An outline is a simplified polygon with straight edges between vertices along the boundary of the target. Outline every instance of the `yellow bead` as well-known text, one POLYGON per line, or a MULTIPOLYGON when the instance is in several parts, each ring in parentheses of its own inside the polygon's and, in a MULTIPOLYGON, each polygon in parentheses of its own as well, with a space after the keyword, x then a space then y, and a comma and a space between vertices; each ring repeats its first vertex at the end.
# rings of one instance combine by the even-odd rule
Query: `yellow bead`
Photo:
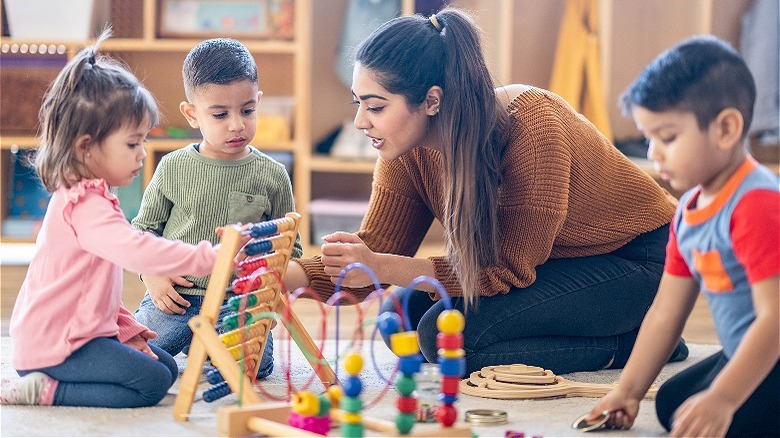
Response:
POLYGON ((418 340, 418 335, 416 331, 410 331, 406 332, 402 332, 393 334, 390 337, 391 349, 393 353, 400 357, 403 356, 407 356, 416 354, 420 352, 418 340))
POLYGON ((301 391, 294 395, 291 402, 293 411, 301 415, 312 416, 316 414, 319 410, 319 399, 313 394, 306 391, 301 391))
POLYGON ((359 374, 363 367, 363 360, 361 354, 358 352, 354 351, 346 354, 344 358, 344 367, 347 373, 351 375, 355 376, 359 374))
POLYGON ((326 395, 330 400, 333 408, 338 408, 340 405, 340 401, 343 396, 342 388, 338 385, 331 385, 326 391, 326 395))
POLYGON ((465 326, 465 319, 459 310, 445 310, 437 317, 437 326, 440 332, 447 334, 454 334, 461 333, 465 326))
POLYGON ((362 419, 360 414, 356 413, 351 413, 345 412, 343 415, 342 421, 345 423, 353 424, 357 424, 362 422, 362 419))
POLYGON ((450 359, 456 359, 461 358, 465 356, 465 351, 460 348, 456 349, 438 349, 437 353, 439 357, 450 359))

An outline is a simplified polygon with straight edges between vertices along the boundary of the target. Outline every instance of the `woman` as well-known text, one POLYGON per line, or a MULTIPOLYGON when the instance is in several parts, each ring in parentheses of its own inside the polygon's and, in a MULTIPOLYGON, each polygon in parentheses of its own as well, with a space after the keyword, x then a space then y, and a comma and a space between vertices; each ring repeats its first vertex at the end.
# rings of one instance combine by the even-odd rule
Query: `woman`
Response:
MULTIPOLYGON (((483 55, 477 26, 465 12, 449 8, 427 18, 418 15, 394 19, 379 28, 357 48, 352 91, 357 110, 354 127, 363 130, 379 153, 369 210, 358 234, 336 233, 324 237, 321 256, 292 263, 288 271, 288 287, 311 286, 323 299, 331 296, 338 273, 353 261, 370 266, 382 283, 404 287, 419 275, 436 277, 454 298, 453 305, 466 313, 464 344, 468 372, 492 365, 518 363, 541 366, 559 373, 624 366, 642 320, 655 295, 662 272, 668 227, 677 202, 613 146, 597 129, 555 94, 531 86, 511 85, 494 89, 483 55), (446 255, 424 259, 413 257, 434 218, 442 222, 446 233, 446 255)), ((436 362, 436 316, 445 308, 431 288, 414 291, 399 289, 394 294, 411 293, 408 313, 419 335, 421 351, 428 361, 436 362)), ((341 284, 360 297, 374 289, 368 275, 353 269, 341 284)), ((682 342, 677 351, 680 361, 688 354, 682 342)), ((384 311, 394 311, 393 301, 388 299, 384 311)))

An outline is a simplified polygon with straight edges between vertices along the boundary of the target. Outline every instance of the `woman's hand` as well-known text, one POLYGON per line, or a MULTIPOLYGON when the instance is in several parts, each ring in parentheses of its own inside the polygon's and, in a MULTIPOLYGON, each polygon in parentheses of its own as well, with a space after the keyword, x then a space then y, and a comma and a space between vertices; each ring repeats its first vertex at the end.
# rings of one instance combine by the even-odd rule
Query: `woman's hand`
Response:
POLYGON ((124 342, 124 344, 141 352, 151 357, 157 361, 158 357, 153 351, 147 342, 149 339, 153 339, 157 337, 157 333, 151 330, 147 329, 124 342))
POLYGON ((601 400, 591 411, 587 419, 591 422, 600 416, 603 412, 608 411, 611 415, 606 424, 609 427, 623 429, 627 429, 631 428, 638 414, 640 402, 640 400, 630 396, 618 388, 611 391, 605 396, 601 400))
MULTIPOLYGON (((338 232, 323 236, 325 243, 321 247, 322 256, 321 260, 324 265, 324 273, 330 276, 332 283, 336 283, 341 272, 349 264, 357 262, 364 264, 378 275, 378 255, 369 249, 355 233, 338 232)), ((358 269, 352 269, 342 281, 342 286, 355 288, 373 285, 373 281, 365 271, 358 269)))
POLYGON ((729 426, 738 407, 729 400, 709 390, 705 390, 692 396, 679 407, 675 413, 672 425, 671 436, 679 437, 684 436, 696 436, 719 437, 725 436, 729 426))

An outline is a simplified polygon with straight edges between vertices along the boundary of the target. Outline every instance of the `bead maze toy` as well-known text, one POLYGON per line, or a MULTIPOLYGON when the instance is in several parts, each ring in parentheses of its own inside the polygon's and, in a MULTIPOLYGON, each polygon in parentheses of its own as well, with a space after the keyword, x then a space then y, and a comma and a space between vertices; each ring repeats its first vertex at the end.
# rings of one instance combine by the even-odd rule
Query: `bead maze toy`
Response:
POLYGON ((286 315, 288 329, 293 326, 297 335, 295 339, 302 351, 308 352, 306 356, 317 375, 326 387, 335 382, 335 374, 323 357, 321 352, 288 304, 281 278, 286 270, 296 238, 301 216, 296 213, 288 213, 285 217, 243 227, 229 226, 224 229, 218 254, 199 315, 189 321, 193 336, 179 391, 174 406, 174 420, 187 421, 207 355, 217 369, 208 374, 209 382, 216 385, 204 391, 204 400, 211 401, 231 393, 237 394, 241 405, 258 404, 263 401, 253 389, 252 381, 256 375, 273 320, 266 315, 273 312, 286 315), (235 295, 228 300, 226 309, 222 309, 227 287, 234 273, 239 277, 230 284, 235 295), (234 260, 239 251, 247 257, 236 266, 234 260), (233 311, 219 323, 217 319, 223 310, 233 311), (220 335, 216 332, 218 323, 227 331, 220 335), (248 234, 251 238, 242 249, 241 244, 248 234))
MULTIPOLYGON (((609 384, 581 383, 565 379, 554 374, 549 370, 538 367, 519 364, 512 365, 483 367, 480 371, 472 372, 469 377, 460 382, 460 391, 464 394, 481 397, 500 399, 528 399, 558 397, 603 397, 616 386, 609 384)), ((658 393, 655 386, 649 389, 645 397, 652 398, 658 393)))
MULTIPOLYGON (((465 370, 462 332, 465 322, 463 315, 452 307, 448 295, 439 282, 429 277, 420 277, 410 284, 409 289, 424 281, 434 284, 445 302, 447 309, 437 318, 439 357, 438 361, 443 377, 440 399, 443 405, 435 412, 439 424, 415 424, 417 404, 414 375, 419 372, 422 360, 416 331, 410 330, 411 325, 405 310, 408 306, 408 294, 403 301, 403 308, 396 302, 399 313, 385 313, 378 316, 374 336, 379 331, 390 338, 391 349, 399 358, 395 386, 399 396, 396 402, 398 413, 394 421, 374 418, 361 414, 364 406, 361 396, 363 385, 358 375, 364 366, 360 352, 352 351, 342 357, 347 376, 318 396, 305 391, 297 392, 290 402, 268 403, 223 407, 218 409, 218 430, 222 436, 242 436, 254 434, 269 436, 321 436, 333 433, 346 437, 373 436, 471 436, 470 426, 456 423, 457 411, 454 405, 458 397, 458 384, 465 370), (330 424, 339 424, 339 430, 331 431, 330 424)), ((343 270, 336 284, 336 292, 327 304, 339 306, 341 281, 349 270, 357 268, 365 270, 374 280, 377 290, 366 301, 374 296, 383 297, 375 276, 368 268, 355 262, 343 270)), ((290 296, 290 305, 298 292, 290 296)), ((362 312, 359 323, 362 328, 362 312)), ((355 331, 362 335, 362 329, 355 331)))

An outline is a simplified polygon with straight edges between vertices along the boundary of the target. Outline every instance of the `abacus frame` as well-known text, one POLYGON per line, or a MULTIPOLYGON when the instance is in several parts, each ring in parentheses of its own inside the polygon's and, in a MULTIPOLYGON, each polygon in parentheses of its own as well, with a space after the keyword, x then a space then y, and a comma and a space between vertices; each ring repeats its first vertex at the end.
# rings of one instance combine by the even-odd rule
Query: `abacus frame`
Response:
MULTIPOLYGON (((189 322, 193 335, 186 366, 174 406, 173 416, 176 421, 187 421, 193 402, 206 357, 210 357, 213 364, 220 372, 232 391, 239 396, 239 402, 241 406, 260 404, 264 402, 253 388, 251 380, 243 373, 233 357, 220 340, 216 331, 216 324, 228 285, 235 268, 234 259, 241 249, 241 230, 236 226, 229 226, 224 229, 219 250, 199 315, 192 318, 189 322)), ((305 355, 319 378, 326 387, 336 382, 335 372, 324 359, 322 353, 304 326, 290 307, 282 290, 271 303, 271 308, 274 312, 289 316, 289 322, 296 333, 295 340, 301 350, 310 353, 305 355)), ((288 237, 289 244, 275 251, 284 255, 284 261, 277 274, 282 278, 285 272, 299 228, 301 215, 292 211, 285 216, 294 220, 294 228, 279 233, 288 237)), ((265 331, 262 345, 264 346, 270 329, 265 331)))

